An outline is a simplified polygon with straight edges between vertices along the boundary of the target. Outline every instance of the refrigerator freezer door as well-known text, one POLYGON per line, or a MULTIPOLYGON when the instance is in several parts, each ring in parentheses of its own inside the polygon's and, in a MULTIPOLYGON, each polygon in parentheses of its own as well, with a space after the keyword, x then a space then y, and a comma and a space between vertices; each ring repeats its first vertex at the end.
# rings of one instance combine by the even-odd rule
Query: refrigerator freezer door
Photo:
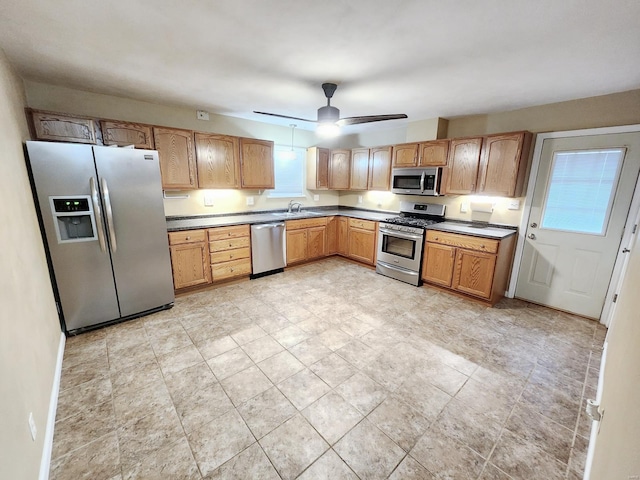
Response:
POLYGON ((158 154, 154 151, 101 147, 94 147, 95 157, 107 225, 107 238, 109 242, 120 307, 122 316, 131 315, 172 303, 174 299, 174 294, 161 182, 158 154))
MULTIPOLYGON (((92 177, 97 187, 97 179, 91 146, 48 142, 27 142, 27 149, 48 246, 67 330, 71 331, 88 326, 116 319, 120 317, 109 252, 101 250, 97 234, 90 241, 59 242, 54 222, 50 197, 91 196, 90 181, 92 177)), ((105 226, 96 214, 95 225, 99 232, 104 232, 105 226)))

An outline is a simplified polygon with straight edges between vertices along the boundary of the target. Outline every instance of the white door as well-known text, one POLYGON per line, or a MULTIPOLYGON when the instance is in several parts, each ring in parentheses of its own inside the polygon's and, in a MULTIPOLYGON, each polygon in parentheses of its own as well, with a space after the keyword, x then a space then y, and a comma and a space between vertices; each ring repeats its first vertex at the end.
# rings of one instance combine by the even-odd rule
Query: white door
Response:
POLYGON ((621 133, 550 138, 544 138, 525 237, 515 294, 518 298, 596 319, 600 318, 640 168, 640 133, 621 133))

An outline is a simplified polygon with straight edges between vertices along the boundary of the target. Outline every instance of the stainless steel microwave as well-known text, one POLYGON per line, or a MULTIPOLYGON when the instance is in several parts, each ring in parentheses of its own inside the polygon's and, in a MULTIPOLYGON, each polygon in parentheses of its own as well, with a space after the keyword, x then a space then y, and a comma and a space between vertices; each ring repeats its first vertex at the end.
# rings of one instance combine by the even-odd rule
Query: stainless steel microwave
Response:
POLYGON ((396 168, 392 170, 392 177, 391 190, 393 193, 402 194, 428 196, 439 196, 439 192, 442 175, 442 168, 438 167, 419 167, 417 168, 396 168))

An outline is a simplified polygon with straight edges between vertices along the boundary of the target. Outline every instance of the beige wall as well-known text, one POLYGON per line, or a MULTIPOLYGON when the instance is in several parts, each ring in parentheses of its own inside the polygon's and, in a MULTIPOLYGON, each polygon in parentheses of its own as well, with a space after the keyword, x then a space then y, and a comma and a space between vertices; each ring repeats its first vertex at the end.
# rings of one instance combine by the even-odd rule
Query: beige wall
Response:
POLYGON ((638 291, 640 284, 640 235, 632 251, 607 340, 608 344, 608 351, 604 374, 602 405, 604 416, 596 442, 596 447, 592 467, 591 480, 627 479, 640 477, 640 457, 639 453, 640 431, 640 410, 637 406, 640 402, 640 320, 640 298, 638 291))
POLYGON ((2 50, 0 50, 0 200, 0 243, 2 250, 0 257, 0 387, 0 479, 37 479, 43 449, 48 411, 60 337, 60 329, 25 164, 22 142, 29 138, 23 109, 25 101, 22 82, 12 71, 2 50), (33 413, 38 432, 35 443, 31 438, 28 423, 29 412, 33 413))
POLYGON ((640 89, 630 91, 595 97, 526 108, 512 111, 455 118, 449 119, 448 138, 525 130, 535 133, 581 129, 634 124, 640 123, 640 89))

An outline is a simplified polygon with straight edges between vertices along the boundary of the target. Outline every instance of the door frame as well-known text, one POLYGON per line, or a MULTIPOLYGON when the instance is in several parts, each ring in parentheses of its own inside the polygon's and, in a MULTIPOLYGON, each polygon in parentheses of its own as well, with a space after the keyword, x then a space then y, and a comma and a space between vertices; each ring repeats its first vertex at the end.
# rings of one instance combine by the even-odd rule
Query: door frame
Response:
MULTIPOLYGON (((518 275, 521 267, 525 241, 525 236, 530 218, 533 195, 539 169, 544 141, 548 139, 628 133, 640 133, 640 124, 631 125, 551 132, 537 134, 527 186, 525 201, 518 231, 518 236, 510 280, 506 296, 514 299, 518 275)), ((615 263, 614 269, 600 319, 600 323, 608 324, 611 315, 613 294, 612 285, 618 286, 621 276, 621 254, 619 250, 615 263)), ((633 200, 625 224, 625 236, 629 231, 629 225, 633 225, 637 212, 640 207, 640 176, 637 180, 633 200)))

